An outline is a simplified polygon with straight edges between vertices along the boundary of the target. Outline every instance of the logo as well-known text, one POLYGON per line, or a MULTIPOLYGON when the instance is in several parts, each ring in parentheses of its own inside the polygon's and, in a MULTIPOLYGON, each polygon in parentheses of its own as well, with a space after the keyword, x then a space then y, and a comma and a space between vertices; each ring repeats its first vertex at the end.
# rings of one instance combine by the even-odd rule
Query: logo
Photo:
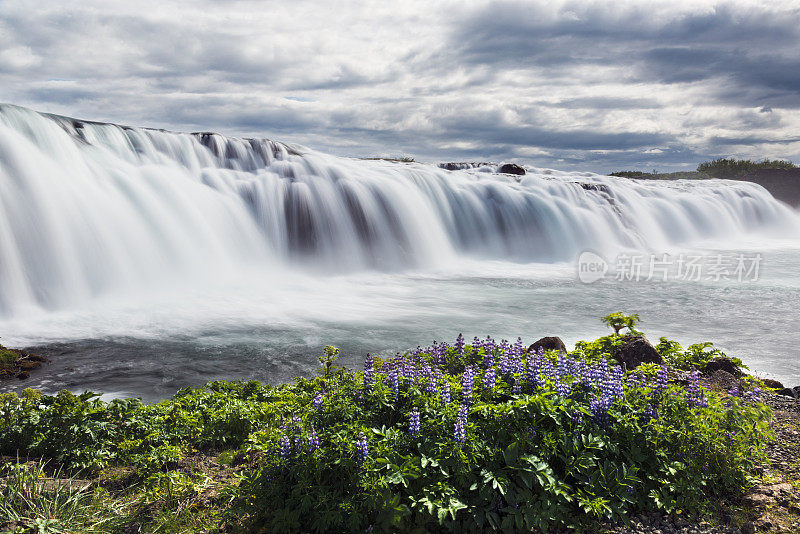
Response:
POLYGON ((609 267, 608 263, 600 256, 593 252, 585 251, 578 257, 578 278, 582 283, 589 284, 597 281, 603 278, 607 272, 609 267))

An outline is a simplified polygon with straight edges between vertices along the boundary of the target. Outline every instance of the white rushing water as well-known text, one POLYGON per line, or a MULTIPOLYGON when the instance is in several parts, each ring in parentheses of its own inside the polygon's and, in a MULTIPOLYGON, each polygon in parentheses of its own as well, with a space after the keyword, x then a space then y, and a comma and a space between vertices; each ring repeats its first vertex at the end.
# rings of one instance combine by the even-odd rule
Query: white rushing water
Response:
MULTIPOLYGON (((800 217, 756 184, 715 180, 660 183, 530 168, 523 177, 496 174, 496 167, 486 166, 449 171, 432 165, 331 157, 305 148, 264 140, 229 138, 213 134, 184 134, 79 121, 3 104, 0 108, 0 333, 5 343, 36 344, 79 340, 196 338, 213 330, 216 336, 246 328, 306 329, 335 321, 368 330, 380 323, 406 324, 403 335, 386 338, 415 344, 431 341, 412 337, 413 332, 435 333, 459 328, 454 322, 489 324, 514 316, 497 305, 525 292, 518 284, 553 289, 575 273, 571 262, 588 249, 609 258, 622 251, 666 252, 702 248, 735 250, 763 239, 789 249, 800 245, 800 217), (430 299, 432 279, 448 284, 452 292, 444 300, 430 299), (439 329, 429 329, 415 321, 421 305, 431 312, 439 329), (515 279, 506 293, 484 280, 515 279), (458 287, 473 296, 454 296, 458 287)), ((574 307, 590 292, 558 297, 574 307)), ((260 342, 245 336, 220 343, 253 345, 260 342)), ((609 301, 598 308, 613 311, 620 307, 609 301)), ((561 323, 571 325, 565 310, 561 323)), ((303 340, 300 333, 284 339, 303 340)))

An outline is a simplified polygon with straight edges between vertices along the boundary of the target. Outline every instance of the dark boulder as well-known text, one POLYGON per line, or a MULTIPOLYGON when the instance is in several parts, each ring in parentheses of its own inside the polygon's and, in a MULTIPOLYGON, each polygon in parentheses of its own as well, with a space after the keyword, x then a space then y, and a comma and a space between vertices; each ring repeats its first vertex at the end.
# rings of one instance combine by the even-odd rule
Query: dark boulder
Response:
POLYGON ((728 358, 724 357, 719 357, 711 360, 700 370, 703 375, 713 375, 716 371, 721 370, 726 372, 736 377, 741 377, 742 372, 734 362, 728 358))
POLYGON ((647 339, 643 336, 637 335, 635 336, 625 336, 623 339, 623 344, 618 348, 614 358, 628 370, 634 369, 643 363, 651 363, 660 364, 664 363, 663 358, 647 339))
POLYGON ((800 386, 795 386, 793 389, 794 392, 796 397, 800 398, 800 386))
POLYGON ((498 169, 499 173, 519 175, 525 175, 526 173, 524 168, 516 164, 511 163, 507 163, 501 165, 498 169))
POLYGON ((549 337, 544 337, 535 342, 528 348, 528 352, 537 352, 540 348, 544 351, 556 350, 560 352, 567 353, 567 349, 562 339, 556 336, 547 336, 549 337))
POLYGON ((793 398, 797 398, 797 395, 794 389, 788 388, 784 388, 779 391, 776 393, 783 396, 787 396, 793 398))
POLYGON ((709 375, 706 381, 709 386, 724 392, 727 392, 735 388, 741 390, 741 386, 737 378, 731 373, 722 369, 718 369, 709 375))
POLYGON ((776 380, 772 379, 763 379, 762 381, 765 387, 772 389, 775 389, 780 390, 784 389, 784 385, 780 382, 776 380))

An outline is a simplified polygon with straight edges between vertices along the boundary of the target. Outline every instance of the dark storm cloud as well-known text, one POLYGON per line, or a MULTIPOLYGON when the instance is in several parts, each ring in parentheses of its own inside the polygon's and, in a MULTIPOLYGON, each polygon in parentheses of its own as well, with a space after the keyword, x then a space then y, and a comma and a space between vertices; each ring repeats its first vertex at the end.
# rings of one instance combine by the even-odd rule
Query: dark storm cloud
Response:
POLYGON ((800 59, 797 46, 800 41, 800 8, 778 13, 719 6, 706 13, 690 13, 670 19, 660 18, 644 5, 618 11, 600 3, 567 2, 554 17, 546 7, 519 2, 498 2, 476 9, 452 32, 451 45, 459 49, 464 60, 471 63, 506 68, 516 65, 540 68, 545 77, 549 71, 563 72, 566 68, 584 65, 617 66, 635 81, 643 82, 655 79, 665 83, 678 83, 727 78, 739 87, 759 88, 758 96, 746 92, 748 98, 772 99, 786 93, 800 96, 800 59))

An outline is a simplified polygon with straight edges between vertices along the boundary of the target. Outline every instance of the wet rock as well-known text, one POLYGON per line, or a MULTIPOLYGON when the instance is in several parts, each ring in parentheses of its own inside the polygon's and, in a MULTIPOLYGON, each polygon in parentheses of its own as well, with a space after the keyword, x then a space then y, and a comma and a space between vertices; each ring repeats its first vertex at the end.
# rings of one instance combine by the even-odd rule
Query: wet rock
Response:
POLYGON ((788 388, 782 388, 778 393, 778 394, 789 397, 796 398, 797 398, 797 394, 794 389, 788 388))
POLYGON ((623 345, 618 348, 614 358, 628 370, 634 369, 643 363, 648 363, 663 364, 663 358, 644 336, 637 335, 635 336, 625 336, 623 339, 623 345))
POLYGON ((30 375, 28 371, 20 371, 16 376, 18 379, 23 380, 29 378, 30 375))
POLYGON ((540 339, 528 347, 528 352, 535 352, 541 349, 544 351, 556 350, 560 352, 567 353, 567 349, 562 339, 556 336, 548 336, 540 339))
POLYGON ((721 370, 726 372, 738 378, 742 376, 742 372, 733 361, 726 357, 719 357, 713 359, 709 362, 700 370, 702 374, 709 375, 713 375, 716 371, 721 370))
POLYGON ((520 166, 516 164, 511 163, 507 163, 501 165, 498 169, 499 173, 519 175, 525 175, 526 173, 525 169, 520 166))
POLYGON ((604 193, 610 196, 611 192, 608 186, 604 184, 593 183, 583 182, 573 182, 576 183, 585 190, 590 191, 595 191, 604 193))

